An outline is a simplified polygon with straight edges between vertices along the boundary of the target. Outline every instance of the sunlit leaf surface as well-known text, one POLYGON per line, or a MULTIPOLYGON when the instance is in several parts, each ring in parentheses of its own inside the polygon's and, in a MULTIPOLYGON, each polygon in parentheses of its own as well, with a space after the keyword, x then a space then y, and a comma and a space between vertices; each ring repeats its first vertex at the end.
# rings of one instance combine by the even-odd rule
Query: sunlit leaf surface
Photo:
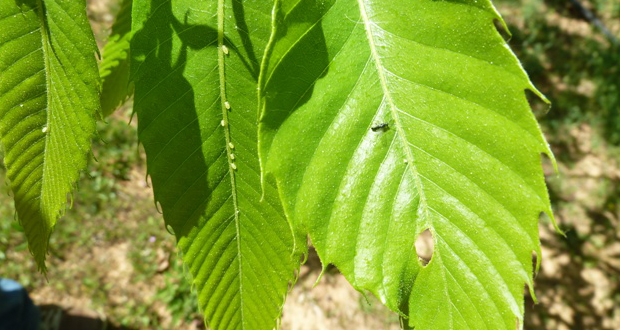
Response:
POLYGON ((527 88, 540 96, 495 27, 494 20, 502 21, 489 0, 432 1, 354 0, 282 0, 272 47, 261 78, 260 156, 264 172, 276 178, 287 214, 299 230, 307 230, 323 263, 334 263, 357 289, 371 291, 389 307, 409 317, 409 323, 417 329, 515 329, 523 318, 523 285, 532 286, 532 252, 540 253, 537 224, 541 212, 552 215, 541 166, 541 153, 551 154, 524 95, 527 88), (418 260, 414 244, 418 235, 428 228, 434 239, 434 254, 426 267, 418 260))
POLYGON ((90 150, 90 143, 95 131, 95 116, 99 109, 99 78, 96 60, 96 45, 86 14, 86 0, 80 0, 6 0, 0 2, 0 140, 5 153, 5 162, 19 222, 24 228, 28 243, 40 269, 45 272, 45 259, 49 237, 58 218, 64 211, 67 204, 67 198, 79 176, 79 172, 85 168, 90 150))

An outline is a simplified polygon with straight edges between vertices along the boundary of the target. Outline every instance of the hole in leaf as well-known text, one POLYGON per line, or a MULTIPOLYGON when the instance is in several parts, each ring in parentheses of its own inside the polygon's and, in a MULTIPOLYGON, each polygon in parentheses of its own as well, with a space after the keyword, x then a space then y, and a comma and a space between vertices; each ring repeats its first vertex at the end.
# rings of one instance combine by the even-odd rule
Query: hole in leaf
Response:
POLYGON ((416 240, 415 245, 416 250, 419 260, 423 266, 426 266, 430 261, 432 257, 434 249, 434 244, 433 237, 429 229, 425 229, 422 233, 419 234, 416 240))
POLYGON ((499 19, 495 18, 493 21, 495 27, 498 32, 507 43, 511 38, 512 36, 510 32, 499 19))

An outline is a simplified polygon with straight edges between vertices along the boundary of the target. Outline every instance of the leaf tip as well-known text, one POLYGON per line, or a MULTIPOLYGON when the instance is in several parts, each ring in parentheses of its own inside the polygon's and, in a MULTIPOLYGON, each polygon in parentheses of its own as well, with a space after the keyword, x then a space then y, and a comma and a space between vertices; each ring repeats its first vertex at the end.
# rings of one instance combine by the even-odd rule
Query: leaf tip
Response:
POLYGON ((500 13, 492 2, 493 1, 489 1, 489 5, 491 6, 493 13, 495 17, 494 19, 494 23, 498 32, 502 36, 506 35, 505 41, 509 41, 511 39, 512 35, 505 21, 500 13))
POLYGON ((512 38, 512 34, 507 26, 505 22, 501 17, 498 17, 493 19, 493 21, 496 31, 500 34, 502 38, 505 42, 509 42, 512 38))
POLYGON ((327 269, 327 266, 323 264, 322 263, 322 268, 321 272, 317 278, 313 286, 314 289, 319 283, 325 273, 327 269))

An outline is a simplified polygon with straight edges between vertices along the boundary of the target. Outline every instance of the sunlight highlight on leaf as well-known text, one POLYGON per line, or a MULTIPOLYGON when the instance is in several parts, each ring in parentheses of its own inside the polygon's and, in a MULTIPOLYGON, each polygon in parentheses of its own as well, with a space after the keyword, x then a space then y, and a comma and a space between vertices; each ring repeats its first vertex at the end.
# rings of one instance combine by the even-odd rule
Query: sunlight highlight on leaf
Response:
POLYGON ((259 136, 261 163, 267 177, 276 178, 287 215, 302 230, 306 228, 324 264, 334 263, 358 290, 372 292, 390 308, 409 317, 409 324, 417 329, 512 329, 523 320, 523 286, 532 286, 532 250, 540 254, 537 221, 542 212, 552 215, 541 166, 541 152, 552 156, 530 109, 524 91, 529 88, 540 96, 494 26, 494 21, 502 19, 489 1, 417 1, 359 0, 301 1, 283 0, 262 82, 259 136), (433 235, 434 249, 431 261, 423 268, 415 250, 416 238, 427 229, 433 235))

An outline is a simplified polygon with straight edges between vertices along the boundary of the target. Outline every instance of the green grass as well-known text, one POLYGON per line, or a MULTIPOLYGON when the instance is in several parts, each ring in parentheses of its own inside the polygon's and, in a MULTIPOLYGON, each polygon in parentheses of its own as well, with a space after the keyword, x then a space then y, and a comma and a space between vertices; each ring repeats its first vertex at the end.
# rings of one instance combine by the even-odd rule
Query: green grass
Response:
POLYGON ((22 229, 14 218, 14 206, 4 176, 4 167, 0 170, 0 262, 3 266, 1 276, 17 280, 36 295, 41 290, 46 292, 42 299, 47 303, 55 303, 54 298, 62 305, 65 298, 79 298, 88 300, 88 306, 80 306, 103 312, 109 319, 126 326, 157 329, 162 327, 162 315, 171 317, 173 325, 182 326, 201 318, 197 313, 196 300, 184 278, 181 264, 176 255, 174 237, 166 231, 161 215, 155 209, 149 187, 145 184, 144 167, 144 157, 139 153, 136 129, 127 123, 127 114, 107 119, 107 123, 99 123, 99 138, 93 145, 93 154, 87 172, 82 174, 78 189, 73 198, 73 207, 60 219, 50 240, 49 267, 48 282, 37 270, 34 261, 30 256, 22 229), (98 253, 112 251, 119 246, 128 246, 127 251, 123 251, 132 269, 128 283, 115 283, 109 276, 108 263, 100 263, 98 253), (147 287, 152 294, 145 299, 138 291, 122 292, 129 287, 147 287), (123 304, 109 297, 125 296, 123 304), (171 266, 162 268, 167 262, 171 266))

